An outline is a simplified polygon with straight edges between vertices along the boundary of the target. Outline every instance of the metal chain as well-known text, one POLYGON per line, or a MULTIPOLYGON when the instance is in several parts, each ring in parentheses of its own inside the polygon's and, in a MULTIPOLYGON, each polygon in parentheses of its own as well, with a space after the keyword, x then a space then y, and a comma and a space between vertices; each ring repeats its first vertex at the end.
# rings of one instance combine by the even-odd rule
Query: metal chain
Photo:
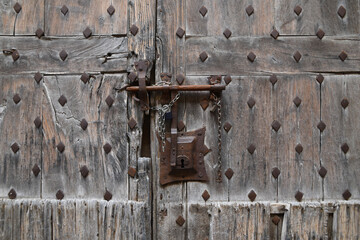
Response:
POLYGON ((222 182, 222 163, 221 152, 222 148, 221 139, 221 128, 222 124, 221 117, 221 98, 216 96, 214 93, 212 93, 211 98, 213 100, 217 110, 218 124, 218 134, 217 138, 218 142, 218 157, 217 168, 218 168, 216 180, 218 182, 222 182))
POLYGON ((159 121, 158 126, 158 130, 162 143, 162 150, 164 153, 165 149, 165 114, 171 112, 171 108, 176 101, 180 98, 180 93, 178 93, 169 103, 161 106, 151 107, 151 111, 152 110, 158 111, 159 116, 158 121, 159 121))

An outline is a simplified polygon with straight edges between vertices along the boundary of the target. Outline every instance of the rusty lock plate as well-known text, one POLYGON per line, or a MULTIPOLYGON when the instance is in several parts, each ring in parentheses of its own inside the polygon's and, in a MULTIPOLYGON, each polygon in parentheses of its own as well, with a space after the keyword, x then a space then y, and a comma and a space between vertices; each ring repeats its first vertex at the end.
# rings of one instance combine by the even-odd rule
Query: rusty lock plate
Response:
MULTIPOLYGON (((206 127, 193 131, 182 133, 178 133, 177 145, 176 162, 174 166, 171 166, 171 133, 166 133, 165 150, 164 152, 160 150, 160 184, 164 185, 175 182, 184 181, 208 181, 208 177, 206 173, 204 162, 204 157, 206 150, 204 142, 206 127)), ((161 144, 161 139, 158 135, 159 144, 161 144)))

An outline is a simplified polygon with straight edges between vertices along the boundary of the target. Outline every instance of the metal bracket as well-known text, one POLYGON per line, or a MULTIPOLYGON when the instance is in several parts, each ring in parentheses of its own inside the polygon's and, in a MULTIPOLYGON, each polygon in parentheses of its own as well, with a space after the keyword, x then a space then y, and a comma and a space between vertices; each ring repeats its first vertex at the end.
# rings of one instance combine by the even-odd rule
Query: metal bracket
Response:
POLYGON ((135 62, 135 68, 136 68, 138 72, 139 86, 139 96, 141 108, 142 111, 148 111, 149 109, 149 99, 148 94, 146 88, 146 75, 149 65, 149 61, 145 60, 141 60, 137 62, 135 62))

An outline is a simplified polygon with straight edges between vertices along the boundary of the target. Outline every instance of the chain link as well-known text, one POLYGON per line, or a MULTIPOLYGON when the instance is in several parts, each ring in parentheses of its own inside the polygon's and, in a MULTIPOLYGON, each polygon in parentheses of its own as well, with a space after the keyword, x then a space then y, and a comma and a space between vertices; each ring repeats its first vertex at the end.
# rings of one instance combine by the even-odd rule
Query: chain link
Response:
POLYGON ((218 124, 218 134, 217 138, 218 142, 218 155, 217 170, 217 174, 216 181, 218 182, 222 182, 222 163, 221 152, 222 148, 221 139, 221 128, 222 124, 221 117, 222 112, 221 111, 221 98, 216 96, 214 93, 212 93, 211 98, 213 101, 217 110, 218 124))
POLYGON ((165 114, 171 112, 171 109, 173 105, 180 97, 180 93, 178 93, 169 103, 161 106, 151 107, 151 111, 152 110, 158 111, 159 116, 158 121, 158 130, 162 143, 162 150, 164 153, 165 149, 165 114))

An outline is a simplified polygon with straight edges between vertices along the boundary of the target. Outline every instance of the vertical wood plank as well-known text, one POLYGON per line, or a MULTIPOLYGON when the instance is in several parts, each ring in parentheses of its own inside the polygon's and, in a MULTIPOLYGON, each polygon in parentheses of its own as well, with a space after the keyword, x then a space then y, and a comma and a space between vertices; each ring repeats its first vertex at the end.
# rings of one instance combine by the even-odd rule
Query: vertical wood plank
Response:
POLYGON ((353 204, 353 203, 348 204, 340 203, 336 211, 336 215, 333 217, 337 216, 336 221, 336 232, 333 236, 337 239, 356 239, 360 238, 360 205, 357 203, 353 204))

